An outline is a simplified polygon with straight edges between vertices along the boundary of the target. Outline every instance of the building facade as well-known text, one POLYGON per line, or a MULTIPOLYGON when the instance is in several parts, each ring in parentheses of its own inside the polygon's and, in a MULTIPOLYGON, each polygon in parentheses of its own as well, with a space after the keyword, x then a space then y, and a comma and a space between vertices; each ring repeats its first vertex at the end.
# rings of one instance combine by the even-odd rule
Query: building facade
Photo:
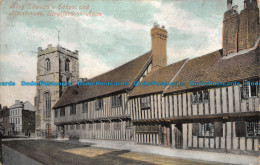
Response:
POLYGON ((126 82, 127 86, 77 86, 68 87, 54 107, 55 117, 54 121, 60 138, 98 139, 131 140, 141 144, 159 145, 172 148, 209 150, 223 152, 259 154, 259 141, 260 131, 259 127, 260 107, 260 87, 259 82, 260 70, 260 41, 259 10, 256 0, 246 0, 244 8, 239 15, 236 5, 232 7, 232 0, 227 1, 228 10, 224 13, 222 42, 223 48, 197 58, 187 59, 168 65, 166 53, 167 31, 162 27, 155 25, 151 30, 151 51, 113 70, 86 81, 85 83, 97 82, 126 82), (155 82, 153 85, 149 84, 155 82))
POLYGON ((15 104, 9 107, 9 116, 10 130, 9 129, 10 134, 15 135, 24 135, 30 132, 30 133, 34 133, 35 131, 35 111, 34 107, 29 101, 23 102, 19 100, 15 100, 15 104), (34 128, 30 129, 25 129, 28 124, 32 126, 34 128), (29 123, 27 124, 24 123, 29 123))
POLYGON ((7 106, 3 106, 3 107, 0 112, 1 119, 1 123, 3 130, 3 136, 8 136, 10 134, 9 129, 10 125, 9 127, 9 108, 7 106))
POLYGON ((36 128, 37 136, 47 137, 56 136, 56 127, 54 124, 54 111, 51 109, 61 96, 63 92, 67 85, 65 82, 75 84, 78 80, 79 73, 78 56, 78 51, 73 52, 60 46, 54 47, 49 44, 47 49, 38 48, 37 65, 37 75, 36 79, 38 83, 43 82, 47 83, 50 82, 57 83, 61 82, 66 84, 53 85, 38 85, 37 88, 35 100, 36 118, 36 128))

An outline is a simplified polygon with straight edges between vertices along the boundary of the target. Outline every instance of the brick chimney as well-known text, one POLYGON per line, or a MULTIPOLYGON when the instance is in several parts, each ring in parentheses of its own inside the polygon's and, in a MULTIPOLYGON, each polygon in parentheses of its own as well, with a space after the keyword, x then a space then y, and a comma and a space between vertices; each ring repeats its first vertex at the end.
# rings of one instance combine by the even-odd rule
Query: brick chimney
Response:
POLYGON ((259 9, 256 0, 245 0, 244 3, 244 8, 240 13, 239 31, 238 36, 238 50, 242 50, 252 48, 255 44, 256 41, 260 34, 259 19, 259 9))
POLYGON ((164 28, 164 26, 161 27, 160 28, 158 24, 155 24, 153 28, 152 28, 150 32, 151 36, 151 46, 153 58, 152 61, 152 70, 159 69, 157 68, 163 67, 167 65, 166 48, 167 35, 167 31, 164 28))
POLYGON ((227 0, 227 10, 224 14, 223 25, 222 39, 223 55, 226 55, 232 53, 236 53, 238 48, 238 33, 239 27, 238 29, 239 23, 239 15, 237 11, 237 5, 236 5, 232 7, 232 0, 227 0))

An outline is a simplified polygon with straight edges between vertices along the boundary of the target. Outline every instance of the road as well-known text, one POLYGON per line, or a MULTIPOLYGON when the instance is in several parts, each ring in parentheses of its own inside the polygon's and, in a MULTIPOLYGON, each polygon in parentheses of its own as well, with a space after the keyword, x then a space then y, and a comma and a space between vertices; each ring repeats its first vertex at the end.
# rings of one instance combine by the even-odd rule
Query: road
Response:
POLYGON ((92 147, 91 144, 83 144, 85 145, 74 143, 76 144, 70 143, 58 142, 43 140, 18 140, 14 141, 4 141, 3 144, 33 159, 40 163, 48 165, 82 165, 80 164, 89 165, 131 165, 136 165, 134 164, 143 165, 149 165, 153 164, 166 165, 186 165, 190 164, 212 165, 215 163, 204 162, 189 160, 180 159, 150 154, 131 152, 127 150, 115 150, 111 149, 101 148, 92 147))

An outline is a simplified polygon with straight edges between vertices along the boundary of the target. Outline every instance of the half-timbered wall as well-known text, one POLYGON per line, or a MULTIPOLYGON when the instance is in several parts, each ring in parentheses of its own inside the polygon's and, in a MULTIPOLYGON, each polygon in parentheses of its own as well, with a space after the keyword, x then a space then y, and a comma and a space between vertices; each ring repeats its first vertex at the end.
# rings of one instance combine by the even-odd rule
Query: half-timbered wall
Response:
POLYGON ((237 137, 236 134, 235 126, 236 122, 225 122, 227 123, 222 123, 223 129, 222 127, 223 133, 221 137, 206 137, 194 136, 192 132, 193 127, 192 123, 183 124, 183 147, 184 149, 191 148, 197 148, 216 149, 231 150, 252 151, 258 151, 259 149, 259 142, 258 137, 237 137))
POLYGON ((60 108, 58 111, 57 118, 55 118, 55 122, 58 127, 64 127, 64 136, 61 135, 61 129, 58 129, 60 137, 68 138, 73 137, 77 137, 82 139, 87 138, 93 139, 130 140, 134 140, 134 128, 125 124, 130 121, 130 111, 127 105, 127 94, 123 92, 122 97, 122 106, 112 107, 112 96, 103 98, 103 108, 98 110, 96 109, 95 104, 96 100, 91 101, 87 102, 87 113, 82 112, 83 105, 80 103, 76 104, 76 114, 71 116, 70 111, 70 106, 65 107, 65 116, 60 116, 60 108))
POLYGON ((128 108, 127 107, 127 97, 126 93, 123 93, 122 96, 122 106, 118 107, 112 107, 112 97, 104 97, 103 100, 103 108, 99 110, 96 110, 95 105, 96 100, 91 101, 87 102, 88 104, 88 109, 87 113, 82 113, 82 107, 83 109, 82 103, 80 103, 76 104, 76 114, 74 115, 70 115, 70 106, 65 107, 65 116, 60 116, 60 109, 59 109, 57 118, 55 118, 55 123, 60 124, 58 123, 78 122, 86 120, 86 121, 91 120, 106 118, 111 118, 119 116, 130 116, 130 112, 128 108))
POLYGON ((68 138, 75 137, 82 139, 100 139, 119 140, 134 140, 134 129, 131 127, 127 126, 127 121, 120 121, 116 122, 106 122, 96 123, 76 124, 70 124, 62 126, 58 126, 60 132, 60 127, 64 127, 64 138, 68 138))
POLYGON ((150 101, 151 105, 150 108, 141 109, 140 104, 140 97, 134 98, 129 101, 130 103, 129 107, 131 111, 131 119, 135 121, 141 120, 160 119, 164 119, 176 117, 194 116, 201 115, 205 115, 226 114, 231 113, 250 112, 259 111, 259 97, 251 97, 247 99, 241 99, 241 91, 239 86, 228 86, 230 87, 215 88, 209 89, 209 101, 205 102, 197 103, 192 103, 192 92, 188 92, 168 95, 162 98, 162 94, 156 94, 150 95, 150 101))

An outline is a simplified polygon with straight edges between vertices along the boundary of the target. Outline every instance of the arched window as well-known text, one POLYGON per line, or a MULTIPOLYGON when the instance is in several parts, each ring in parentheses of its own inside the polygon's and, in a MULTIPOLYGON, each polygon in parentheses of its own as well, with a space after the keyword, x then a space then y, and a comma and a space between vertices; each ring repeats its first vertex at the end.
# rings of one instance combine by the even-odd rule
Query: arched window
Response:
POLYGON ((51 97, 49 92, 45 92, 44 95, 44 109, 46 114, 46 118, 50 118, 51 116, 51 97))
POLYGON ((46 69, 46 71, 50 71, 51 67, 51 63, 49 58, 48 57, 45 61, 46 69))
POLYGON ((65 64, 65 71, 68 71, 69 73, 70 64, 70 60, 68 59, 66 59, 65 64))

